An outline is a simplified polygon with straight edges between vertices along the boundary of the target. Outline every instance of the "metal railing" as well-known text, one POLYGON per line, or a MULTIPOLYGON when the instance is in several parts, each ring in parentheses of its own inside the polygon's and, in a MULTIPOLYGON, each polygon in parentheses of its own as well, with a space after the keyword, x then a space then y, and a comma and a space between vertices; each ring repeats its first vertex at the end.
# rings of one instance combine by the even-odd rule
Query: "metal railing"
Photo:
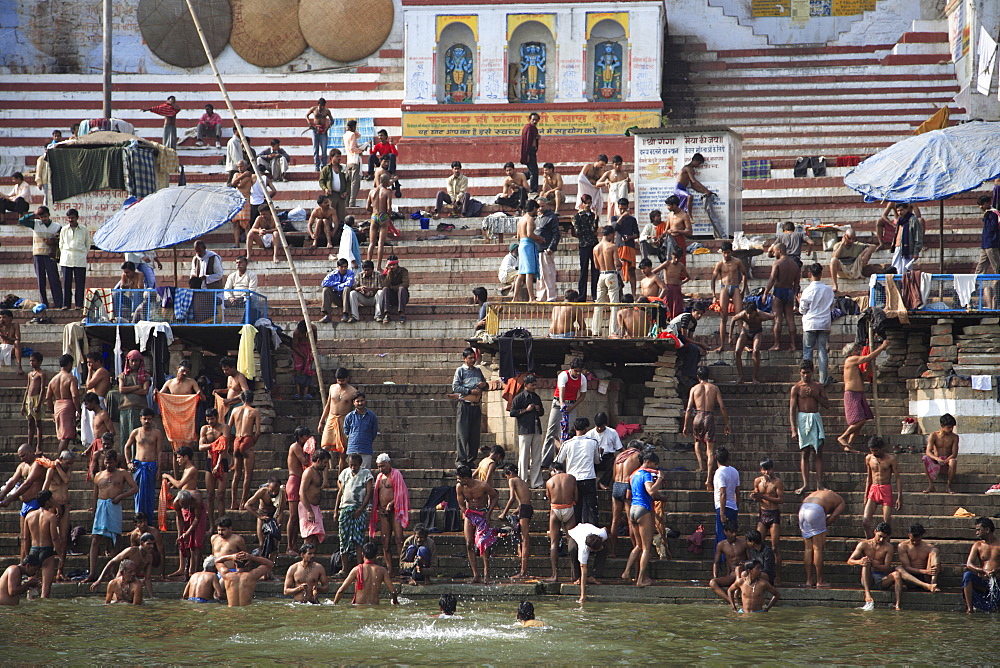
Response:
POLYGON ((88 290, 85 325, 133 323, 143 321, 162 322, 174 325, 186 325, 203 326, 252 324, 260 318, 268 316, 268 299, 259 293, 248 290, 216 290, 179 288, 172 291, 171 296, 161 296, 155 289, 132 289, 88 290))
MULTIPOLYGON (((1000 274, 966 275, 940 274, 923 274, 924 283, 920 286, 924 304, 918 309, 910 309, 911 312, 947 313, 952 312, 989 312, 1000 311, 1000 274)), ((892 278, 901 295, 903 289, 902 276, 895 274, 876 274, 874 283, 870 288, 870 304, 874 307, 884 307, 886 303, 886 280, 892 278)))
POLYGON ((661 318, 662 309, 659 303, 632 303, 509 302, 489 305, 486 320, 486 331, 495 336, 515 328, 526 328, 535 338, 655 338, 662 327, 666 324, 661 318))

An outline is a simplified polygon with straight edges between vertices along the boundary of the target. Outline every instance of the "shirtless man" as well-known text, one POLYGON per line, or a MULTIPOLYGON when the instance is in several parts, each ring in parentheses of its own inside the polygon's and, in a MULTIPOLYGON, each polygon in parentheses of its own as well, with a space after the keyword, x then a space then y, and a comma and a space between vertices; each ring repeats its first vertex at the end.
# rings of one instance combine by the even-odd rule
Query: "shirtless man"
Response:
POLYGON ((336 593, 334 599, 334 604, 338 603, 351 585, 355 585, 355 593, 351 603, 358 605, 378 605, 380 601, 380 593, 381 587, 384 583, 391 594, 391 601, 393 605, 398 605, 397 594, 388 571, 374 562, 378 554, 379 546, 369 541, 363 547, 364 562, 355 566, 350 572, 336 593))
POLYGON ((52 584, 56 570, 56 555, 66 538, 60 534, 59 527, 58 506, 53 500, 53 494, 49 491, 42 490, 36 498, 40 508, 30 511, 24 519, 25 526, 31 547, 29 554, 36 556, 42 564, 42 583, 41 598, 50 598, 52 584))
POLYGON ((201 389, 196 380, 190 377, 192 366, 190 360, 184 359, 178 363, 175 377, 166 381, 159 392, 176 395, 195 395, 200 393, 201 389))
POLYGON ((759 311, 756 302, 751 301, 745 304, 743 309, 735 315, 731 323, 731 337, 739 326, 740 332, 735 344, 735 352, 734 359, 738 375, 738 382, 743 383, 748 382, 743 376, 743 354, 746 350, 750 349, 753 366, 753 374, 749 382, 759 385, 760 350, 762 343, 763 323, 774 319, 773 315, 759 311))
POLYGON ((736 612, 742 613, 768 612, 779 599, 780 595, 776 587, 769 582, 766 577, 762 577, 762 563, 754 558, 743 562, 743 576, 735 581, 729 588, 727 592, 727 597, 736 612), (772 594, 770 599, 765 605, 763 601, 765 592, 772 594))
POLYGON ((200 494, 197 490, 185 490, 177 492, 173 504, 176 516, 177 528, 177 541, 179 564, 178 570, 166 577, 170 578, 179 577, 188 578, 192 572, 196 572, 199 564, 204 541, 207 523, 207 510, 200 494))
POLYGON ((596 185, 600 179, 608 169, 608 159, 606 155, 600 154, 594 162, 585 164, 582 168, 578 177, 578 184, 579 192, 590 195, 592 202, 597 224, 599 224, 600 220, 601 211, 603 207, 603 194, 600 188, 596 185))
POLYGON ((690 280, 684 261, 684 250, 680 248, 674 248, 666 262, 660 264, 651 271, 656 275, 663 271, 663 282, 665 287, 664 302, 667 312, 666 317, 668 321, 678 316, 684 312, 684 296, 680 286, 690 280))
POLYGON ((709 198, 715 195, 696 178, 696 172, 705 164, 705 157, 700 153, 695 153, 689 162, 681 169, 674 192, 680 200, 679 204, 681 208, 690 213, 691 203, 690 190, 693 189, 709 198))
POLYGON ((760 504, 759 516, 757 523, 757 531, 763 536, 770 535, 772 548, 775 559, 775 585, 779 584, 782 561, 780 549, 781 515, 781 508, 784 497, 784 490, 782 478, 775 474, 773 461, 769 458, 765 458, 760 461, 760 476, 755 479, 750 499, 760 504))
POLYGON ((262 485, 248 500, 242 507, 256 518, 256 534, 261 555, 270 558, 271 554, 277 551, 277 540, 273 545, 274 550, 265 550, 265 537, 263 528, 265 522, 274 522, 273 526, 280 527, 282 522, 285 509, 285 491, 279 479, 272 475, 266 484, 262 485))
POLYGON ((617 335, 612 335, 612 338, 642 338, 647 336, 655 316, 650 316, 651 310, 637 304, 649 304, 648 298, 641 296, 635 300, 631 294, 627 294, 622 297, 622 302, 626 304, 636 304, 637 306, 622 308, 617 312, 617 335))
POLYGON ((658 455, 648 450, 642 457, 642 466, 632 474, 630 480, 631 502, 629 513, 630 531, 634 539, 634 546, 629 556, 622 576, 623 580, 630 581, 633 565, 637 568, 635 582, 637 587, 645 587, 653 584, 653 580, 648 575, 648 564, 653 552, 653 535, 655 531, 654 514, 654 502, 666 478, 660 472, 658 455))
POLYGON ((777 351, 781 349, 781 325, 786 324, 789 332, 791 352, 797 350, 797 332, 794 318, 795 314, 795 297, 798 292, 802 271, 798 264, 786 253, 786 249, 783 243, 779 242, 772 246, 775 257, 770 276, 765 289, 764 297, 771 293, 773 304, 772 310, 775 316, 773 328, 774 344, 770 350, 777 351))
MULTIPOLYGON (((584 309, 577 306, 553 306, 548 338, 575 338, 588 335, 584 317, 584 309)), ((580 302, 580 295, 575 289, 568 289, 564 296, 564 301, 572 304, 580 302)))
POLYGON ((975 529, 978 540, 973 544, 968 557, 962 583, 968 615, 972 613, 974 607, 989 612, 996 611, 1000 605, 1000 541, 995 534, 995 526, 991 518, 981 517, 976 520, 975 529))
POLYGON ((864 590, 865 611, 873 610, 875 606, 871 591, 873 583, 882 590, 894 585, 896 592, 895 610, 899 610, 902 581, 892 564, 894 549, 890 539, 892 530, 887 522, 880 522, 875 528, 873 536, 865 540, 860 541, 847 561, 850 566, 861 566, 861 580, 864 590))
POLYGON ((134 567, 133 573, 137 579, 144 583, 146 593, 149 597, 153 597, 152 583, 153 555, 156 548, 156 540, 153 535, 147 533, 140 537, 138 546, 130 546, 123 550, 109 561, 96 580, 91 584, 90 591, 96 591, 98 586, 110 572, 126 560, 130 560, 134 567))
POLYGON ((130 559, 125 559, 119 563, 117 575, 107 584, 105 604, 122 603, 137 605, 143 605, 143 587, 136 575, 137 569, 136 564, 130 559))
POLYGON ((215 566, 215 557, 208 556, 204 561, 202 566, 203 570, 192 574, 186 584, 181 599, 197 603, 208 603, 222 600, 224 592, 220 583, 220 578, 215 566))
POLYGON ((542 180, 541 184, 540 197, 546 198, 552 205, 554 211, 558 212, 565 202, 565 196, 563 192, 564 186, 562 177, 556 173, 554 164, 550 162, 545 162, 542 167, 542 180))
POLYGON ((864 507, 863 524, 866 536, 870 538, 872 522, 876 507, 881 504, 883 511, 883 520, 886 524, 890 523, 893 508, 900 511, 901 507, 902 492, 899 465, 895 454, 886 453, 883 440, 877 436, 872 436, 868 443, 869 453, 865 459, 867 474, 865 493, 866 502, 864 507), (895 475, 896 493, 894 498, 892 480, 895 475))
POLYGON ((896 573, 901 585, 905 583, 912 587, 918 587, 937 594, 940 590, 937 584, 937 579, 940 572, 939 552, 937 547, 923 540, 925 529, 921 524, 916 523, 909 526, 907 540, 899 542, 897 550, 900 564, 896 569, 896 573))
POLYGON ((357 391, 355 387, 350 384, 350 371, 340 366, 335 373, 335 383, 331 384, 328 391, 326 402, 317 427, 317 431, 322 434, 321 446, 326 449, 337 453, 339 459, 338 464, 338 472, 346 468, 346 460, 347 438, 343 430, 343 425, 345 417, 354 410, 353 398, 357 391))
POLYGON ((457 479, 456 492, 458 504, 465 517, 464 530, 467 556, 473 576, 471 583, 489 584, 489 549, 497 539, 497 532, 488 526, 493 510, 497 508, 498 493, 491 485, 473 478, 469 466, 462 465, 457 468, 457 479), (477 550, 481 557, 483 565, 483 574, 480 579, 475 556, 477 550))
POLYGON ((174 453, 175 464, 175 468, 180 470, 180 477, 176 478, 168 473, 163 473, 163 479, 167 481, 171 487, 177 490, 185 490, 197 492, 198 488, 198 470, 192 461, 194 450, 188 446, 183 446, 174 453))
POLYGON ((550 503, 549 522, 551 576, 544 582, 558 582, 558 576, 557 569, 560 537, 563 529, 567 531, 576 526, 575 509, 578 496, 578 489, 575 477, 565 472, 565 466, 559 462, 553 462, 550 466, 550 478, 545 484, 546 495, 550 503))
MULTIPOLYGON (((518 254, 519 258, 518 273, 514 281, 510 299, 514 300, 520 293, 521 286, 527 290, 527 301, 534 301, 536 292, 534 288, 535 278, 539 268, 539 260, 538 256, 540 245, 545 242, 544 238, 535 233, 535 222, 539 209, 538 203, 532 199, 525 206, 524 214, 518 221, 516 229, 519 242, 518 254)), ((503 235, 499 235, 501 244, 503 235)))
POLYGON ((716 546, 713 564, 713 577, 708 584, 715 593, 728 602, 731 602, 726 589, 737 580, 736 572, 738 564, 748 560, 746 539, 738 536, 738 526, 735 520, 727 519, 723 524, 725 539, 720 542, 716 546))
POLYGON ((808 488, 810 447, 813 452, 813 465, 816 475, 816 490, 823 489, 823 466, 822 451, 825 441, 825 433, 819 409, 831 407, 824 386, 813 379, 814 366, 812 360, 803 360, 800 365, 800 381, 791 387, 789 398, 790 437, 793 441, 798 440, 800 452, 800 471, 802 479, 802 486, 794 491, 796 495, 802 495, 808 488))
POLYGON ((151 560, 150 577, 153 569, 160 568, 160 580, 165 579, 166 561, 165 552, 162 540, 162 536, 158 528, 150 524, 146 515, 141 512, 136 512, 133 519, 134 524, 134 528, 129 535, 129 542, 131 547, 139 547, 142 538, 147 534, 152 536, 154 540, 154 547, 150 556, 151 560))
POLYGON ((510 495, 508 501, 500 513, 500 517, 507 517, 507 513, 516 506, 520 532, 520 540, 518 546, 518 552, 521 559, 521 570, 511 578, 515 580, 528 578, 528 566, 530 551, 530 522, 534 514, 530 486, 518 476, 517 466, 513 464, 507 464, 502 471, 508 483, 510 495))
POLYGON ((880 346, 867 355, 861 355, 862 347, 855 342, 850 343, 845 346, 843 351, 845 357, 843 374, 844 390, 844 406, 845 416, 848 427, 837 440, 843 447, 845 452, 861 452, 853 447, 853 441, 861 431, 868 420, 875 418, 865 396, 865 382, 861 373, 860 364, 874 364, 876 359, 889 345, 889 341, 885 340, 880 346))
POLYGON ((326 536, 322 514, 319 505, 323 489, 326 485, 326 478, 330 463, 331 457, 328 451, 319 450, 313 454, 313 463, 304 470, 300 489, 300 499, 297 511, 300 532, 303 542, 317 545, 323 542, 326 536))
POLYGON ((22 400, 21 415, 26 418, 28 425, 28 444, 33 446, 40 455, 43 441, 42 428, 43 424, 42 417, 42 407, 45 403, 45 392, 47 388, 47 375, 41 368, 43 357, 41 353, 33 352, 29 357, 30 370, 27 376, 27 382, 22 400))
POLYGON ((639 283, 639 295, 660 300, 666 299, 667 287, 663 280, 652 270, 652 263, 648 258, 639 262, 638 266, 642 277, 639 283))
MULTIPOLYGON (((87 377, 83 390, 86 394, 92 392, 100 398, 100 404, 106 408, 106 397, 112 386, 113 379, 109 372, 104 366, 102 354, 97 352, 91 352, 86 355, 87 377)), ((87 422, 91 417, 89 410, 83 410, 81 421, 81 439, 85 446, 93 442, 95 434, 89 432, 89 426, 87 422)), ((121 436, 126 437, 126 433, 121 436)))
POLYGON ((114 548, 122 531, 122 500, 134 496, 138 488, 131 474, 127 470, 119 469, 119 456, 116 450, 106 450, 104 457, 104 468, 94 479, 93 506, 87 511, 94 515, 89 556, 89 576, 85 582, 94 582, 97 576, 97 558, 102 546, 107 552, 114 548), (105 542, 110 540, 110 546, 105 542))
POLYGON ((238 215, 233 218, 233 248, 239 248, 241 241, 241 233, 248 228, 253 221, 249 219, 249 203, 251 190, 254 184, 254 173, 245 161, 242 160, 237 163, 237 169, 231 176, 228 185, 233 188, 237 189, 243 196, 247 203, 244 209, 248 215, 238 215))
POLYGON ((952 414, 946 413, 939 418, 940 429, 928 435, 926 449, 922 459, 929 484, 923 493, 935 492, 934 481, 941 469, 947 469, 947 478, 946 491, 950 494, 954 494, 951 487, 957 468, 957 458, 959 450, 959 436, 953 432, 957 423, 952 414))
MULTIPOLYGON (((616 454, 613 466, 612 509, 612 516, 609 534, 609 556, 613 558, 616 556, 618 533, 624 515, 626 526, 630 526, 628 519, 631 503, 630 480, 631 476, 641 465, 643 442, 636 439, 631 441, 626 449, 622 450, 616 454)), ((636 537, 630 535, 634 543, 636 537)))
POLYGON ((833 523, 845 510, 845 501, 841 496, 828 489, 820 489, 807 496, 803 501, 799 511, 798 520, 800 532, 804 540, 803 559, 806 580, 805 587, 827 588, 831 586, 823 579, 824 553, 828 525, 833 523))
POLYGON ((730 423, 721 393, 718 388, 710 379, 708 367, 700 366, 697 371, 698 384, 690 390, 683 431, 684 435, 689 436, 693 433, 695 440, 695 452, 698 463, 697 472, 706 471, 705 489, 712 490, 712 478, 715 468, 715 409, 717 405, 724 420, 724 435, 730 435, 730 423), (706 456, 702 455, 701 447, 705 448, 706 456))
POLYGON ((228 607, 242 607, 251 605, 256 585, 259 581, 267 576, 273 568, 274 563, 266 558, 249 554, 244 551, 234 555, 226 555, 226 559, 234 561, 236 566, 236 570, 223 573, 222 580, 225 588, 228 607))
MULTIPOLYGON (((25 375, 23 370, 21 356, 21 334, 19 324, 13 321, 13 312, 7 309, 3 309, 0 313, 0 344, 7 346, 11 346, 11 354, 17 366, 17 373, 20 377, 25 375)), ((9 365, 9 361, 5 363, 9 365)))
POLYGON ((614 155, 611 162, 611 169, 605 171, 595 184, 597 188, 608 187, 607 214, 609 220, 614 216, 624 216, 627 212, 622 210, 618 200, 628 197, 629 188, 631 181, 629 174, 623 167, 623 160, 621 156, 614 155))
POLYGON ((399 555, 404 547, 403 530, 408 524, 408 519, 405 515, 403 501, 408 504, 409 492, 401 475, 393 469, 389 455, 381 452, 376 459, 376 465, 379 472, 374 481, 373 494, 374 507, 372 511, 377 513, 378 528, 381 538, 384 561, 391 576, 395 573, 395 555, 399 555), (390 542, 395 545, 395 551, 390 553, 390 542), (400 489, 395 488, 398 483, 400 489))
POLYGON ((41 569, 41 562, 35 556, 27 556, 19 563, 7 567, 0 578, 0 606, 18 606, 21 596, 30 590, 40 588, 41 580, 38 576, 41 569), (22 583, 22 579, 26 576, 29 578, 22 583))
POLYGON ((388 228, 390 221, 390 211, 392 199, 392 190, 379 184, 372 188, 368 196, 366 207, 367 212, 371 215, 369 230, 369 244, 365 260, 372 260, 375 254, 376 271, 382 272, 383 249, 388 233, 388 228), (377 255, 375 251, 377 243, 377 255))
POLYGON ((199 436, 199 451, 203 453, 206 464, 205 479, 209 521, 215 521, 217 509, 220 514, 225 507, 225 495, 228 484, 229 473, 232 463, 230 454, 231 442, 231 431, 228 424, 220 423, 218 412, 215 408, 210 408, 205 411, 206 424, 201 428, 199 436))
POLYGON ((299 514, 300 490, 303 472, 311 463, 311 457, 304 452, 304 446, 312 436, 308 427, 299 425, 293 432, 294 441, 290 444, 286 460, 288 471, 288 476, 285 488, 285 497, 288 504, 289 517, 287 528, 288 541, 286 556, 294 556, 299 554, 297 546, 299 535, 299 514))
POLYGON ((49 382, 46 392, 46 404, 53 417, 60 450, 70 449, 71 442, 76 440, 76 427, 81 406, 81 396, 79 383, 72 373, 74 364, 72 356, 65 354, 59 358, 60 370, 49 382))
POLYGON ((242 507, 250 496, 255 466, 255 456, 254 447, 261 434, 261 420, 259 411, 251 405, 253 398, 253 393, 246 389, 240 396, 243 403, 232 410, 228 422, 234 436, 234 443, 233 448, 235 460, 235 466, 232 487, 232 500, 231 509, 236 510, 242 507), (242 492, 239 503, 237 499, 237 490, 242 475, 242 492))
MULTIPOLYGON (((519 213, 525 210, 526 202, 530 187, 529 181, 525 175, 517 170, 512 162, 507 162, 503 168, 505 175, 502 188, 502 193, 497 202, 503 208, 513 208, 519 213)), ((503 234, 498 234, 498 243, 503 246, 503 234)))
POLYGON ((324 567, 315 561, 316 547, 310 543, 304 543, 300 549, 301 561, 293 564, 287 570, 284 582, 283 592, 285 596, 292 596, 297 603, 319 604, 317 593, 327 593, 329 586, 329 581, 324 567))
POLYGON ((28 513, 39 508, 37 497, 43 486, 46 474, 45 469, 37 459, 35 448, 24 443, 18 448, 17 455, 20 461, 13 474, 0 491, 0 507, 6 507, 14 501, 21 501, 19 538, 20 546, 20 555, 22 559, 28 555, 29 542, 24 519, 28 513))
MULTIPOLYGON (((60 454, 54 465, 46 471, 43 489, 52 492, 52 502, 56 507, 59 520, 59 527, 60 535, 68 538, 70 529, 70 500, 69 487, 73 465, 77 456, 71 450, 64 450, 60 454)), ((68 540, 59 541, 56 581, 65 581, 65 562, 68 540)))
POLYGON ((720 307, 720 345, 714 352, 721 352, 725 350, 726 334, 726 328, 731 306, 735 312, 739 310, 743 303, 743 297, 749 284, 749 275, 741 259, 733 257, 733 247, 731 242, 726 241, 721 244, 722 259, 717 263, 713 271, 711 282, 712 293, 717 296, 720 307), (721 290, 716 291, 717 280, 721 282, 721 290))
MULTIPOLYGON (((226 388, 215 389, 213 394, 221 399, 226 411, 220 418, 223 422, 228 422, 230 416, 235 408, 244 404, 242 394, 250 389, 247 379, 244 374, 238 371, 236 359, 229 357, 225 357, 220 360, 220 369, 226 377, 226 388)), ((220 402, 216 399, 216 409, 220 402)))
POLYGON ((686 265, 686 249, 688 240, 693 234, 693 222, 689 213, 685 211, 680 199, 676 194, 666 197, 665 204, 667 211, 666 226, 667 250, 671 255, 677 250, 681 250, 680 262, 686 265))
POLYGON ((100 452, 103 448, 102 443, 105 433, 110 433, 112 437, 110 444, 114 444, 114 427, 109 413, 104 409, 98 396, 92 392, 87 392, 83 398, 83 405, 91 416, 91 429, 95 440, 87 448, 90 452, 90 463, 88 469, 88 479, 93 477, 100 466, 100 452))
POLYGON ((255 243, 266 250, 268 241, 265 236, 271 235, 270 243, 272 250, 272 262, 278 263, 278 251, 282 248, 281 237, 277 231, 275 222, 269 208, 262 206, 257 218, 247 232, 246 237, 246 258, 248 262, 251 258, 251 252, 255 243))
POLYGON ((237 554, 246 551, 247 547, 244 538, 238 534, 233 533, 232 526, 232 518, 222 515, 216 523, 216 532, 210 536, 211 555, 216 559, 217 569, 220 573, 225 573, 229 566, 224 557, 228 555, 237 554))
MULTIPOLYGON (((619 273, 622 267, 622 262, 618 254, 615 242, 615 228, 607 224, 601 230, 602 238, 592 251, 594 263, 599 272, 597 294, 594 302, 606 302, 614 303, 619 302, 621 295, 621 286, 619 273)), ((591 329, 593 336, 602 336, 602 325, 603 311, 601 307, 595 306, 591 329)), ((616 328, 617 308, 611 308, 611 331, 616 328)))
POLYGON ((317 199, 317 205, 312 211, 308 220, 307 229, 309 236, 312 240, 311 248, 317 248, 320 236, 326 237, 327 248, 334 248, 334 222, 337 217, 337 212, 331 205, 330 195, 320 195, 317 199))
POLYGON ((154 518, 158 505, 159 483, 158 470, 163 462, 160 461, 166 439, 162 431, 154 426, 154 412, 148 408, 143 408, 140 414, 140 426, 132 431, 125 445, 124 451, 128 469, 133 475, 138 486, 136 497, 136 510, 145 514, 146 518, 154 518))

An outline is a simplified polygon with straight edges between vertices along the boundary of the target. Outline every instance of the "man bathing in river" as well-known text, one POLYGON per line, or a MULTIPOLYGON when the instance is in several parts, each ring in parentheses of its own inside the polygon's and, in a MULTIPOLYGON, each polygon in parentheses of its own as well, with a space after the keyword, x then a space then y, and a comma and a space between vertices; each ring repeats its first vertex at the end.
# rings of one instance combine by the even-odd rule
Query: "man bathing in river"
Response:
POLYGON ((738 536, 738 525, 735 520, 727 519, 723 524, 725 539, 716 545, 713 567, 713 577, 708 584, 716 594, 726 600, 730 600, 725 589, 737 581, 737 565, 741 563, 747 559, 747 543, 745 539, 738 536))
POLYGON ((553 462, 550 467, 550 477, 545 486, 546 494, 550 504, 549 524, 551 577, 544 581, 549 582, 558 582, 557 568, 560 538, 563 529, 568 531, 576 526, 575 509, 578 498, 578 489, 575 477, 565 472, 565 466, 559 462, 553 462))
POLYGON ((989 612, 993 612, 1000 608, 1000 541, 995 534, 995 526, 991 518, 981 517, 976 520, 975 530, 978 540, 971 548, 962 581, 967 613, 971 614, 974 608, 989 612))
POLYGON ((351 603, 358 605, 378 605, 380 601, 380 591, 383 584, 389 589, 392 605, 398 605, 397 593, 387 570, 374 562, 379 552, 379 546, 369 541, 362 548, 364 561, 353 568, 336 593, 334 599, 334 603, 338 603, 351 585, 355 585, 355 593, 351 603))
POLYGON ((498 493, 491 485, 473 478, 471 469, 463 464, 457 468, 457 483, 456 488, 457 502, 465 517, 464 528, 467 555, 473 576, 472 583, 489 583, 489 552, 499 535, 489 524, 493 510, 497 508, 498 493), (476 564, 476 551, 481 556, 483 567, 483 573, 481 579, 476 564))
POLYGON ((228 607, 243 607, 251 604, 257 582, 264 578, 270 573, 274 566, 273 562, 265 558, 241 552, 233 555, 225 555, 220 559, 225 560, 231 559, 235 562, 236 570, 226 572, 221 576, 225 589, 228 607))
POLYGON ((727 597, 736 612, 745 613, 768 612, 780 598, 778 590, 762 575, 762 563, 754 558, 743 562, 743 576, 735 581, 729 588, 727 592, 727 597), (771 593, 771 598, 765 605, 763 601, 765 592, 771 593))
POLYGON ((192 574, 190 578, 185 585, 181 599, 196 603, 209 603, 219 601, 224 597, 225 593, 220 582, 220 577, 216 570, 214 557, 210 556, 203 561, 203 570, 192 574))
POLYGON ((300 549, 301 561, 291 565, 287 570, 284 582, 284 595, 293 596, 295 601, 301 603, 320 603, 316 594, 328 592, 329 583, 327 575, 323 566, 315 561, 316 547, 310 543, 304 543, 300 549))

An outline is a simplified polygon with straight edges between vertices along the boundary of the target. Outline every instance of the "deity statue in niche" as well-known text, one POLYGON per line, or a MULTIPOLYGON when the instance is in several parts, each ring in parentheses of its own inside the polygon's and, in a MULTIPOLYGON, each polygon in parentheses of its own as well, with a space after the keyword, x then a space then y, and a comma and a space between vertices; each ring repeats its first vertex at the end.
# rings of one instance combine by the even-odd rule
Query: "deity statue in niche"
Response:
POLYGON ((606 41, 596 45, 594 56, 594 85, 593 96, 595 100, 620 101, 622 97, 622 45, 612 41, 606 41))
POLYGON ((535 42, 526 42, 520 46, 520 94, 522 102, 545 102, 546 74, 546 47, 543 43, 535 42))
POLYGON ((473 77, 474 66, 471 51, 468 46, 460 43, 452 46, 445 53, 445 67, 444 102, 458 104, 472 101, 473 77))

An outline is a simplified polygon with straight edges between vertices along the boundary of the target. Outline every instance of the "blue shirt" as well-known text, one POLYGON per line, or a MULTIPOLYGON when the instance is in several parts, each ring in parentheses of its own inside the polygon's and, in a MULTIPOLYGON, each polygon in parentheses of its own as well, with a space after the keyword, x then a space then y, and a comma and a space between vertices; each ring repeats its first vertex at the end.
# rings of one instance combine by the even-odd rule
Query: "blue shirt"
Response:
POLYGON ((632 499, 631 501, 632 505, 637 505, 651 511, 653 510, 653 502, 650 494, 645 487, 645 483, 654 481, 653 475, 650 471, 640 468, 632 474, 630 480, 632 499))
POLYGON ((353 270, 348 269, 343 275, 338 269, 327 275, 322 282, 322 287, 332 287, 336 292, 341 292, 353 284, 355 275, 353 270))
POLYGON ((361 414, 356 410, 347 415, 344 421, 344 431, 348 438, 347 454, 373 455, 373 442, 379 430, 378 418, 370 409, 361 414))
POLYGON ((993 211, 987 211, 983 217, 983 226, 981 248, 985 249, 1000 248, 1000 223, 998 223, 998 215, 993 211))

